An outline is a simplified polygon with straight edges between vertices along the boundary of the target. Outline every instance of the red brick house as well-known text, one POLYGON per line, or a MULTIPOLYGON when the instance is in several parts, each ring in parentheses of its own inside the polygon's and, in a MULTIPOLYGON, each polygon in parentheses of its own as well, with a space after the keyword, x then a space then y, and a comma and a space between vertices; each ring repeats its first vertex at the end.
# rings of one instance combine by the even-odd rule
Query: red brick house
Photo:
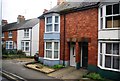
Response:
MULTIPOLYGON (((100 30, 102 22, 100 20, 100 16, 99 18, 101 11, 100 13, 100 9, 103 5, 105 6, 109 4, 113 4, 114 3, 110 3, 90 2, 76 2, 78 3, 70 2, 64 2, 61 4, 56 6, 45 13, 39 17, 40 21, 39 46, 39 59, 43 64, 51 66, 58 64, 61 64, 65 66, 73 66, 77 68, 77 69, 82 68, 86 68, 90 71, 94 71, 98 72, 102 75, 108 78, 110 78, 115 75, 115 78, 111 78, 114 79, 120 79, 119 74, 120 76, 120 59, 118 59, 115 67, 118 67, 118 69, 111 69, 111 67, 108 68, 107 65, 105 68, 104 64, 101 64, 104 66, 99 66, 101 59, 99 52, 100 48, 99 44, 107 40, 109 43, 112 39, 113 40, 111 36, 111 40, 104 38, 105 34, 104 31, 107 30, 108 33, 110 33, 108 29, 103 29, 100 30), (102 33, 102 37, 100 34, 98 33, 102 33)), ((120 38, 116 39, 117 45, 118 47, 112 48, 118 50, 119 52, 120 45, 119 47, 120 42, 118 39, 119 39, 120 38)), ((107 62, 111 61, 110 59, 106 58, 103 56, 103 63, 107 62)), ((119 23, 120 18, 119 17, 115 20, 117 20, 116 24, 119 28, 119 23)), ((104 22, 104 24, 105 24, 111 21, 109 18, 108 21, 104 22)), ((104 47, 103 49, 108 50, 110 49, 104 47)), ((117 1, 118 7, 120 6, 120 5, 117 1)), ((116 56, 119 58, 120 54, 116 56)), ((104 9, 103 13, 105 11, 104 9)))

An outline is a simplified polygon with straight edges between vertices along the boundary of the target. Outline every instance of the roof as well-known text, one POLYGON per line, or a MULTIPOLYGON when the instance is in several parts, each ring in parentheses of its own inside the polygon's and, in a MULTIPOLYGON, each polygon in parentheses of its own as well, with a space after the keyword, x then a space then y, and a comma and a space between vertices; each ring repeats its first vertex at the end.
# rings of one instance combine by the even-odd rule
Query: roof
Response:
POLYGON ((2 31, 6 31, 15 30, 21 29, 30 28, 34 27, 38 22, 38 19, 36 18, 32 19, 26 20, 23 22, 19 23, 15 22, 7 24, 3 26, 2 27, 2 31))
POLYGON ((99 2, 64 2, 59 5, 57 5, 45 13, 39 17, 37 18, 42 18, 43 16, 43 15, 51 13, 61 13, 59 14, 64 13, 68 13, 72 11, 76 11, 90 8, 97 7, 99 2))

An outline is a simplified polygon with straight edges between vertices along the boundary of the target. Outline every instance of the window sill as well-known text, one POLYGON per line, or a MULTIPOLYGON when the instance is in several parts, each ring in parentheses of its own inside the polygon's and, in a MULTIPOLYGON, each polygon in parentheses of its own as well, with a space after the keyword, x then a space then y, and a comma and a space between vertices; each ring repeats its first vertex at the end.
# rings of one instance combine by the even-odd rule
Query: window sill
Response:
POLYGON ((99 31, 103 31, 110 30, 120 30, 120 28, 105 28, 103 29, 99 29, 99 31))
POLYGON ((9 37, 7 38, 11 38, 13 37, 9 37))
POLYGON ((44 57, 45 60, 59 60, 59 57, 58 59, 46 58, 44 57))
POLYGON ((61 33, 59 32, 45 32, 45 34, 49 34, 56 33, 61 33))
POLYGON ((120 70, 108 68, 103 67, 99 65, 98 66, 99 68, 105 70, 113 71, 120 72, 120 70))

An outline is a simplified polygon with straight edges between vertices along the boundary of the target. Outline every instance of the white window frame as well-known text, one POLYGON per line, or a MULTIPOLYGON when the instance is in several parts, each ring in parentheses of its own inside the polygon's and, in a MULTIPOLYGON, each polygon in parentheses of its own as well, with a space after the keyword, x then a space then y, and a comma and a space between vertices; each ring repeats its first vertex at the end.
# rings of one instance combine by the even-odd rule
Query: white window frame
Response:
POLYGON ((4 36, 4 32, 2 32, 2 38, 6 37, 4 36))
POLYGON ((8 37, 11 38, 12 38, 12 31, 9 31, 8 33, 8 37))
POLYGON ((6 41, 6 49, 13 49, 13 41, 6 41), (10 43, 12 43, 12 48, 10 48, 10 43))
POLYGON ((30 34, 29 32, 31 31, 28 29, 24 29, 24 38, 29 38, 30 34))
POLYGON ((31 41, 21 41, 21 50, 25 52, 26 52, 30 52, 30 42, 31 41), (26 51, 26 47, 28 47, 29 47, 29 50, 27 51, 26 51), (29 43, 29 45, 27 46, 26 45, 27 42, 29 43), (23 47, 22 45, 23 42, 23 47))
MULTIPOLYGON (((105 70, 117 71, 117 72, 120 72, 120 66, 119 66, 119 69, 114 69, 114 68, 107 68, 107 67, 105 67, 105 55, 108 55, 108 56, 117 56, 120 57, 120 50, 119 50, 119 55, 115 55, 115 54, 106 54, 106 43, 111 43, 112 45, 113 43, 119 43, 119 49, 120 49, 120 42, 100 42, 98 43, 98 67, 100 67, 101 69, 105 69, 105 70), (102 66, 100 65, 100 54, 102 54, 102 66), (100 43, 102 43, 102 53, 100 53, 100 43)), ((119 65, 120 65, 120 62, 119 65)), ((111 66, 113 66, 111 65, 111 66)), ((112 63, 111 63, 112 64, 112 63)))
POLYGON ((57 14, 51 14, 53 15, 49 15, 45 16, 45 33, 60 33, 60 16, 57 14), (46 31, 46 25, 50 25, 51 24, 52 26, 52 31, 48 31, 50 32, 46 31), (47 19, 48 17, 52 17, 52 23, 51 23, 47 23, 47 19), (55 24, 59 25, 58 26, 58 31, 53 30, 55 29, 55 24), (58 23, 55 23, 55 17, 58 16, 58 23))
MULTIPOLYGON (((108 17, 120 16, 120 13, 119 14, 106 15, 106 6, 108 6, 108 5, 112 5, 112 12, 113 12, 113 6, 114 4, 119 4, 120 5, 120 3, 114 3, 114 4, 106 4, 106 5, 101 5, 98 10, 99 11, 99 17, 98 18, 99 18, 99 22, 98 23, 99 23, 99 30, 102 30, 102 29, 120 29, 120 27, 113 27, 113 22, 112 22, 112 28, 106 28, 106 19, 108 17), (103 19, 103 26, 101 26, 101 19, 103 19), (102 17, 101 17, 101 8, 102 8, 102 11, 103 13, 102 13, 102 17), (102 28, 101 28, 102 27, 102 28)), ((112 18, 112 21, 113 21, 113 18, 112 18)), ((120 7, 120 6, 119 7, 120 7)), ((119 8, 120 9, 120 8, 119 8)))
POLYGON ((53 60, 59 60, 60 56, 60 42, 58 41, 45 41, 44 45, 45 43, 44 48, 44 59, 53 60), (54 43, 57 42, 58 42, 58 51, 57 49, 58 53, 58 58, 54 58, 54 50, 55 52, 54 47, 54 43), (46 52, 47 50, 51 50, 52 52, 52 58, 47 58, 46 56, 46 52), (46 44, 47 42, 51 42, 52 44, 52 50, 50 49, 46 49, 46 44))

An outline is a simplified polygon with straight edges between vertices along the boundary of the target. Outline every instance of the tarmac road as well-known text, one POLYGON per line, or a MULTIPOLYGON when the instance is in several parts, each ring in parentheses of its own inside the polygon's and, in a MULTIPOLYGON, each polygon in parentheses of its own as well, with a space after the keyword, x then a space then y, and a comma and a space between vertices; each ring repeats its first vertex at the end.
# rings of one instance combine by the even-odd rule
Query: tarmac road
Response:
POLYGON ((26 62, 22 62, 14 60, 3 60, 2 63, 2 69, 8 72, 12 73, 21 77, 25 79, 26 80, 31 81, 35 80, 36 81, 36 80, 43 81, 63 81, 61 80, 60 80, 50 77, 43 73, 39 72, 26 68, 23 66, 26 62))

